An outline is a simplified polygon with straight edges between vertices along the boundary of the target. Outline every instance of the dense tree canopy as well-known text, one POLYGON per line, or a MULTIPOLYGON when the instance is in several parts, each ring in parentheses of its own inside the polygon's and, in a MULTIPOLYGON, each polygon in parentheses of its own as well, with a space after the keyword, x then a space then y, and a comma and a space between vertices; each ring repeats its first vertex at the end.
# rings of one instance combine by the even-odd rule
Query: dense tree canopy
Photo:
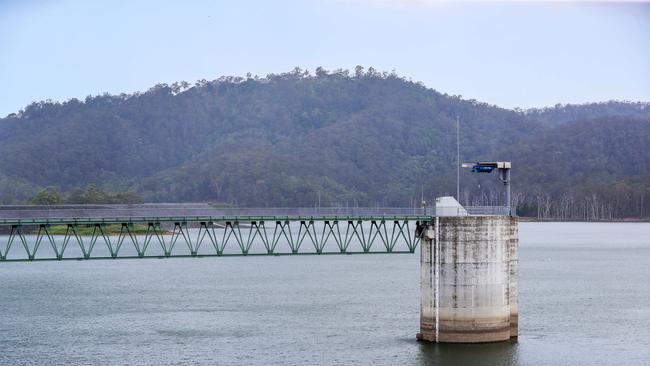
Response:
MULTIPOLYGON (((95 182, 103 191, 136 191, 148 201, 209 201, 252 206, 313 205, 320 199, 322 205, 411 205, 419 201, 422 186, 427 199, 455 192, 455 118, 460 117, 463 160, 512 159, 515 196, 524 212, 547 217, 584 218, 586 210, 575 208, 596 197, 599 216, 649 215, 650 206, 637 203, 649 199, 650 155, 645 149, 650 143, 650 106, 646 103, 611 102, 580 105, 559 105, 548 109, 510 110, 438 92, 394 74, 358 67, 353 72, 316 70, 315 75, 297 68, 288 73, 265 76, 225 77, 216 80, 157 85, 144 93, 96 96, 62 103, 36 102, 0 121, 0 200, 4 203, 28 202, 43 187, 55 187, 71 198, 76 190, 95 182), (622 196, 634 191, 634 199, 605 202, 607 197, 622 196), (576 212, 557 209, 571 198, 576 212)), ((482 205, 499 203, 496 176, 476 176, 463 172, 463 201, 482 205)))
POLYGON ((91 183, 83 189, 76 189, 70 192, 66 195, 60 193, 57 189, 50 187, 40 189, 36 194, 29 202, 30 204, 39 205, 74 204, 135 204, 144 202, 143 198, 137 193, 132 191, 112 193, 101 190, 96 185, 91 183))

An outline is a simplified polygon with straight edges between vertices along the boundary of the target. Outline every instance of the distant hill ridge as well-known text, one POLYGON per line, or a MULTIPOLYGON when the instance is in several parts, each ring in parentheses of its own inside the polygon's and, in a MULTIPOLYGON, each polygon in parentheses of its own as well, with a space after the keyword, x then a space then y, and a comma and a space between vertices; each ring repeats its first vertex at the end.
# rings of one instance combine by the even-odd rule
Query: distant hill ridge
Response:
MULTIPOLYGON (((314 75, 300 69, 264 77, 229 77, 193 83, 160 84, 143 93, 88 97, 85 101, 73 99, 63 103, 38 102, 0 120, 0 201, 5 204, 26 202, 40 187, 52 187, 65 192, 94 183, 109 191, 134 189, 150 202, 210 201, 249 206, 280 206, 315 205, 320 197, 321 205, 411 205, 419 202, 423 184, 426 198, 455 192, 455 118, 460 117, 463 160, 507 159, 513 161, 513 186, 521 211, 545 218, 606 218, 648 215, 650 194, 650 103, 616 101, 525 110, 510 110, 441 93, 392 73, 360 68, 328 72, 319 67, 314 75)), ((496 204, 498 188, 495 176, 478 176, 463 172, 461 200, 477 204, 496 204)))

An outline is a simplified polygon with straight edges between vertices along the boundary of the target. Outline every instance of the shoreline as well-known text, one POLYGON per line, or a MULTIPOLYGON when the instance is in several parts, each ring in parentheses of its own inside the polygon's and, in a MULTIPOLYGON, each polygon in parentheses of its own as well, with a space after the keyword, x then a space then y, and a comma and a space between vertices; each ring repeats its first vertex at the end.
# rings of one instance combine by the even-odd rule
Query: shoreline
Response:
POLYGON ((650 218, 636 219, 624 219, 602 220, 554 220, 556 219, 543 220, 535 218, 525 217, 519 217, 519 222, 528 222, 549 223, 553 222, 554 223, 576 223, 580 222, 585 223, 650 223, 650 218))

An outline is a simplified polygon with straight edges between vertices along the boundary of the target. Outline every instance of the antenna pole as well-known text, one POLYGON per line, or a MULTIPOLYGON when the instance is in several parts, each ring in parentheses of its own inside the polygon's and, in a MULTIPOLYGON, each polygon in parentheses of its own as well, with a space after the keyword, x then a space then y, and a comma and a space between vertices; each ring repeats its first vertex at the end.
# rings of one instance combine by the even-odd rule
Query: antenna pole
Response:
POLYGON ((426 214, 426 203, 424 199, 424 186, 425 185, 421 184, 421 205, 423 212, 423 214, 426 214))
POLYGON ((424 205, 424 199, 423 184, 421 184, 421 204, 424 205))

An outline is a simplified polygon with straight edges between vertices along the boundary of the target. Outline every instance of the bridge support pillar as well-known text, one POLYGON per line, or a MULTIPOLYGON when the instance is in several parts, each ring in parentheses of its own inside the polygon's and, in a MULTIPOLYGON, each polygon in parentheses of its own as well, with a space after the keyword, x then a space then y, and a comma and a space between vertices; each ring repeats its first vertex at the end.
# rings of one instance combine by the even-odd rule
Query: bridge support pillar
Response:
POLYGON ((438 217, 430 226, 423 229, 421 233, 421 324, 418 340, 436 342, 469 343, 504 341, 517 336, 517 273, 518 221, 516 217, 506 216, 462 216, 460 217, 438 217))

